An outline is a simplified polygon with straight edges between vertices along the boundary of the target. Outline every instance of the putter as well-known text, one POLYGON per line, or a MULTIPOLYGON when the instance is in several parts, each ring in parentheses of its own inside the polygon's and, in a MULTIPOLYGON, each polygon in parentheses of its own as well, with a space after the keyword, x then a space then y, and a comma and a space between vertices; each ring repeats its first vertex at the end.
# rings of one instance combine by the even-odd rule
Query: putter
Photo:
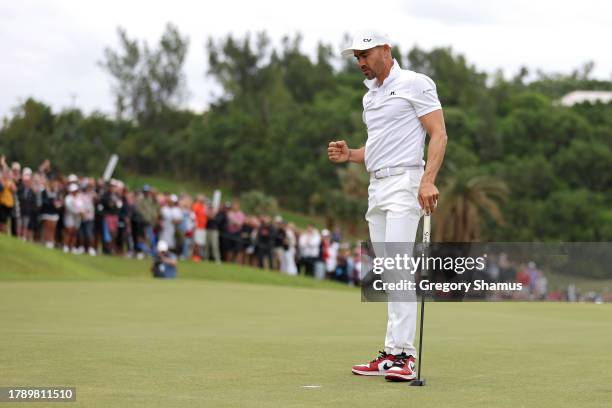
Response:
MULTIPOLYGON (((426 383, 425 378, 421 378, 422 360, 422 346, 423 334, 425 297, 422 292, 421 297, 420 324, 419 337, 418 364, 417 378, 408 383, 412 386, 424 386, 426 383)), ((422 252, 423 258, 424 260, 430 243, 431 223, 431 216, 425 213, 423 220, 423 243, 422 252)), ((421 279, 427 275, 427 262, 424 262, 421 273, 421 279)))

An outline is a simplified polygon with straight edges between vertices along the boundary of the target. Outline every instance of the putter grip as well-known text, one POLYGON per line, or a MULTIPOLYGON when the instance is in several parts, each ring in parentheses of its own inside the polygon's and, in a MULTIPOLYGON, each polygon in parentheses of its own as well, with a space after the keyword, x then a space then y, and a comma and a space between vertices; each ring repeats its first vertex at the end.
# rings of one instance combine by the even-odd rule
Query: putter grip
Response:
POLYGON ((430 242, 431 228, 431 217, 430 215, 426 215, 424 216, 423 225, 423 243, 428 243, 430 242))

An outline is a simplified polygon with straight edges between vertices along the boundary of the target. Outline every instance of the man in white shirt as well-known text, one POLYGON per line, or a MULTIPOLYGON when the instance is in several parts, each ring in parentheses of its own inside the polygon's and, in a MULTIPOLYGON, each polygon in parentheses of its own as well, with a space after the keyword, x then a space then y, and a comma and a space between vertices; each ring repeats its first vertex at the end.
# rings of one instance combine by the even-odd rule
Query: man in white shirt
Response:
POLYGON ((175 236, 178 225, 182 219, 183 214, 178 204, 178 198, 175 194, 171 194, 168 198, 167 196, 168 201, 161 207, 160 212, 162 223, 162 230, 159 238, 166 243, 171 251, 177 250, 175 236))
POLYGON ((302 233, 299 238, 300 264, 305 265, 305 274, 310 276, 314 275, 314 266, 320 255, 321 236, 318 230, 311 225, 307 225, 307 230, 302 233))
MULTIPOLYGON (((368 90, 363 99, 363 120, 367 127, 368 137, 365 147, 350 150, 345 141, 329 142, 328 151, 329 160, 336 163, 348 162, 364 163, 370 175, 370 184, 368 190, 368 210, 366 214, 371 243, 414 243, 422 210, 429 215, 434 211, 439 193, 434 181, 443 161, 447 138, 442 111, 434 82, 425 75, 402 69, 392 56, 390 42, 386 35, 373 31, 363 31, 355 34, 352 45, 341 53, 345 56, 354 56, 366 79, 364 82, 368 90), (426 167, 423 159, 426 132, 430 137, 426 167)), ((360 375, 383 375, 389 381, 409 381, 417 377, 414 368, 416 350, 413 344, 416 330, 417 302, 398 302, 388 301, 388 320, 384 351, 369 363, 352 366, 352 373, 360 375)))

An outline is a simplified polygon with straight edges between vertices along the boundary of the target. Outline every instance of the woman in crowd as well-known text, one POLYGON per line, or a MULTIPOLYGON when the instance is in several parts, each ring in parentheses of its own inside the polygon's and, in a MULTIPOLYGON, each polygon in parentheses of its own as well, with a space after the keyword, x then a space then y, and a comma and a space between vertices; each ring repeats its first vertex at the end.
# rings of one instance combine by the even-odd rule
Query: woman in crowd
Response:
POLYGON ((63 249, 65 253, 71 251, 74 253, 78 253, 76 246, 77 232, 80 226, 84 210, 82 200, 78 194, 79 188, 76 183, 70 183, 68 186, 68 194, 65 198, 64 205, 65 210, 64 213, 64 245, 63 249))
POLYGON ((41 205, 42 239, 48 249, 54 248, 56 227, 60 217, 60 211, 64 197, 60 190, 60 180, 53 180, 44 187, 41 194, 41 205))

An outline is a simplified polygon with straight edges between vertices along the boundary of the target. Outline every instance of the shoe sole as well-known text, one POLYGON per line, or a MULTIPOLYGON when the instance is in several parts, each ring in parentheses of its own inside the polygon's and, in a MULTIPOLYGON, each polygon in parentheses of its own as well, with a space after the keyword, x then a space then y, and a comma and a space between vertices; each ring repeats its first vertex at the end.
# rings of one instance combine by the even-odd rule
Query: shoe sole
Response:
POLYGON ((386 372, 374 371, 362 371, 354 369, 351 369, 352 373, 356 375, 369 376, 383 376, 388 374, 386 372))
POLYGON ((398 382, 408 382, 413 380, 416 379, 416 375, 406 375, 390 373, 386 373, 385 375, 385 379, 389 381, 398 382))

